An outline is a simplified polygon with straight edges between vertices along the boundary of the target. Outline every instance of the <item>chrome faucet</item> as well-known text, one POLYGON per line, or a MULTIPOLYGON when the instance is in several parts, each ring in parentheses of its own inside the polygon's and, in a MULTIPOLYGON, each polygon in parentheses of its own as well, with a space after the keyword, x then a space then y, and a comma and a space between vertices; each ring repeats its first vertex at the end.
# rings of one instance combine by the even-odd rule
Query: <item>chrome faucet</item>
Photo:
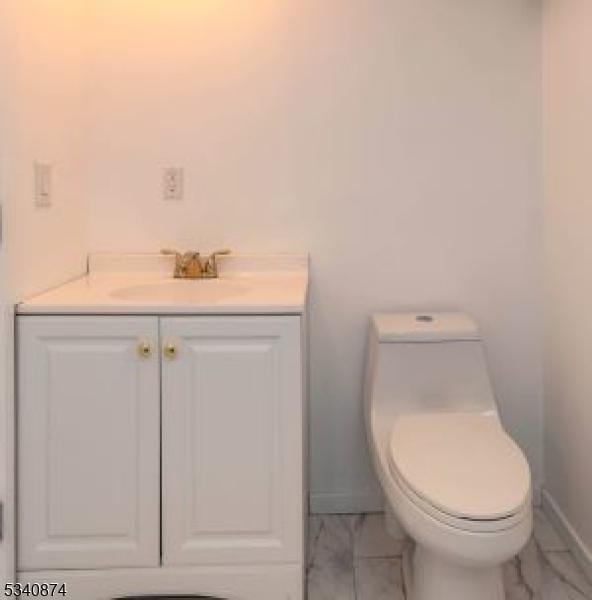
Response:
POLYGON ((167 249, 162 249, 161 254, 175 256, 175 260, 174 277, 182 279, 210 279, 219 278, 217 257, 221 255, 226 255, 230 254, 230 250, 226 249, 217 251, 208 256, 203 263, 199 252, 194 251, 190 251, 183 253, 173 250, 167 249))

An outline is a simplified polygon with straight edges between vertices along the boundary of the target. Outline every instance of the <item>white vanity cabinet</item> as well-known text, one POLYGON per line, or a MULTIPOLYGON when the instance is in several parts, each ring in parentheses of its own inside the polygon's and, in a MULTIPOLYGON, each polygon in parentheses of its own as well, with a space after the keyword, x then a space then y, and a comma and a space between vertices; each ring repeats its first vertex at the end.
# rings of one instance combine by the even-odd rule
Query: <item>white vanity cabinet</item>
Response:
POLYGON ((149 317, 27 316, 18 318, 18 440, 17 463, 18 497, 18 566, 20 570, 61 569, 96 569, 123 566, 155 566, 159 564, 160 474, 160 399, 158 353, 143 358, 138 352, 138 344, 152 344, 155 350, 158 342, 158 319, 149 317))
POLYGON ((163 345, 173 355, 163 359, 163 564, 168 565, 297 562, 302 553, 302 376, 300 354, 300 319, 292 317, 250 316, 246 317, 165 318, 160 322, 163 345))
POLYGON ((52 315, 19 315, 18 321, 18 568, 21 581, 37 581, 42 577, 68 582, 75 598, 97 600, 127 594, 204 594, 223 598, 302 599, 304 517, 302 320, 299 315, 124 316, 52 315))

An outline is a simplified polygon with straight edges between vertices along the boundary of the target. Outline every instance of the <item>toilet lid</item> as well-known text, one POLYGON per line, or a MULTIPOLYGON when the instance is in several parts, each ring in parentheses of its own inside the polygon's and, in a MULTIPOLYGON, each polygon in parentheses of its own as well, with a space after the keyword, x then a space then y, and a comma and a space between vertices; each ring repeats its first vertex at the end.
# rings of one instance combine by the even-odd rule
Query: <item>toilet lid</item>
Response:
POLYGON ((504 518, 516 514, 530 499, 530 472, 528 464, 521 450, 505 432, 495 416, 471 413, 449 414, 424 414, 403 416, 396 421, 391 434, 389 458, 390 466, 409 488, 424 500, 439 510, 455 517, 476 520, 491 520, 504 518))

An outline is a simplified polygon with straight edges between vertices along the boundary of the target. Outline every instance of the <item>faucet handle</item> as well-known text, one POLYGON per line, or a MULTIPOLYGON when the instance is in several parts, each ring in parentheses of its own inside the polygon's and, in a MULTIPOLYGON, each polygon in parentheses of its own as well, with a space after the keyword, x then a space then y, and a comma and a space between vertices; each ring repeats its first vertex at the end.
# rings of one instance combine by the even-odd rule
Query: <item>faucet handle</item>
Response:
POLYGON ((229 249, 222 249, 214 252, 209 256, 211 257, 215 257, 223 255, 227 255, 231 254, 231 250, 229 249))
POLYGON ((232 254, 230 249, 221 249, 210 254, 205 264, 204 271, 205 269, 206 276, 216 278, 218 277, 218 272, 217 257, 219 256, 232 254))
POLYGON ((163 255, 174 256, 179 256, 182 254, 181 253, 175 250, 166 248, 165 249, 161 249, 161 252, 159 252, 163 255))

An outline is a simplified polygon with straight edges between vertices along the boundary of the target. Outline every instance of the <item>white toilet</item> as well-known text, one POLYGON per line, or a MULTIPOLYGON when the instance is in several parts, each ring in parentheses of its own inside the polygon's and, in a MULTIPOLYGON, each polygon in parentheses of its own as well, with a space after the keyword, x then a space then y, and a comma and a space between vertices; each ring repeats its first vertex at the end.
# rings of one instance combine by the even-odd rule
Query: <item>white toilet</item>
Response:
POLYGON ((530 538, 532 527, 531 486, 529 466, 522 452, 503 429, 488 375, 484 354, 477 327, 471 317, 458 313, 435 314, 395 314, 374 316, 371 325, 365 385, 365 417, 371 455, 391 512, 416 544, 407 561, 405 582, 410 600, 500 600, 504 598, 501 565, 519 552, 530 538))

